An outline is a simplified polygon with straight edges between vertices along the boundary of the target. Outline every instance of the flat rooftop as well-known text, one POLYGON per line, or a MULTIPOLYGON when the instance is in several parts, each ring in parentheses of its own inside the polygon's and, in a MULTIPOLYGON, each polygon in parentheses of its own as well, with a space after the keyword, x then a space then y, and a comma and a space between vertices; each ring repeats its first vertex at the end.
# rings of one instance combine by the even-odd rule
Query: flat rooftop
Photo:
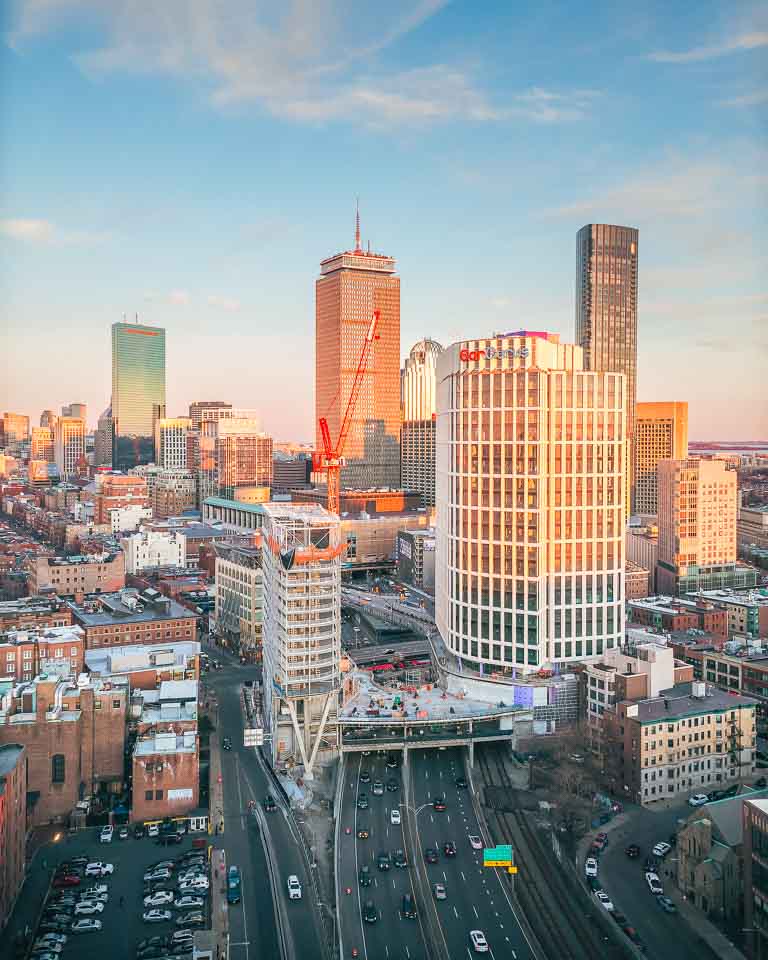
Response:
POLYGON ((161 669, 169 667, 184 667, 188 659, 200 654, 201 647, 198 641, 182 641, 184 642, 149 644, 143 645, 137 644, 90 649, 85 651, 85 664, 89 671, 102 674, 125 673, 146 669, 161 669))
POLYGON ((22 745, 11 743, 0 745, 0 778, 6 777, 13 771, 24 748, 22 745))
POLYGON ((81 604, 70 600, 67 604, 78 621, 87 627, 120 623, 148 622, 171 619, 196 619, 196 614, 173 599, 165 596, 154 590, 146 590, 142 592, 132 589, 127 589, 119 592, 109 594, 89 595, 81 604))
POLYGON ((191 731, 185 734, 158 733, 153 736, 137 740, 134 750, 134 756, 147 756, 157 754, 196 753, 196 732, 191 731))
POLYGON ((637 702, 638 711, 636 717, 642 724, 702 715, 714 712, 723 712, 745 706, 757 706, 759 701, 751 697, 730 694, 708 683, 706 685, 707 694, 703 697, 693 697, 692 692, 693 683, 687 682, 660 692, 659 697, 637 702))
POLYGON ((521 712, 522 707, 500 702, 497 706, 444 692, 433 685, 423 685, 415 688, 416 693, 409 693, 410 687, 402 689, 385 688, 376 683, 366 671, 355 671, 350 675, 359 685, 357 694, 348 701, 339 713, 339 721, 374 723, 378 721, 391 726, 395 722, 453 722, 470 719, 483 719, 521 712), (394 698, 400 696, 403 709, 397 710, 393 709, 394 698), (379 709, 379 716, 367 716, 368 709, 379 709))

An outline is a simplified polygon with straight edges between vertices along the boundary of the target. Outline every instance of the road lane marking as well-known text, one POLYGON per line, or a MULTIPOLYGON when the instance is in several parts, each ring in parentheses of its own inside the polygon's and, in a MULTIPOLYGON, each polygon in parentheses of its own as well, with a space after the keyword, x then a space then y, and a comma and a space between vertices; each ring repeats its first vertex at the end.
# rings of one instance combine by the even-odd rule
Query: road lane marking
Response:
POLYGON ((476 907, 473 905, 472 904, 472 908, 475 915, 476 919, 479 919, 479 916, 476 907))
POLYGON ((463 880, 466 884, 466 878, 463 871, 460 871, 463 880))
POLYGON ((455 905, 454 904, 453 909, 454 913, 456 918, 459 919, 459 915, 455 905))

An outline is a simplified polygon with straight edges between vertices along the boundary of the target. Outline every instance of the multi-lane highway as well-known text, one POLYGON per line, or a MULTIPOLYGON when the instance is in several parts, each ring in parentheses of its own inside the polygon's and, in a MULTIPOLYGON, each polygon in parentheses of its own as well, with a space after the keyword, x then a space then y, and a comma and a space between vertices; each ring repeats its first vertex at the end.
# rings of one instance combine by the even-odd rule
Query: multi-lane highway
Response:
POLYGON ((346 760, 341 816, 340 847, 337 853, 341 896, 340 911, 344 956, 356 949, 364 960, 418 959, 429 956, 455 960, 473 955, 469 932, 480 929, 488 940, 490 957, 500 960, 534 960, 534 955, 517 920, 504 878, 482 864, 482 850, 473 850, 469 837, 479 837, 485 843, 474 809, 471 782, 465 788, 457 784, 466 776, 460 748, 440 750, 410 750, 407 771, 386 769, 386 754, 356 755, 346 760), (379 871, 376 860, 382 851, 394 856, 396 849, 404 849, 410 866, 379 871), (417 920, 406 920, 402 913, 402 897, 408 892, 415 898, 417 920), (374 901, 378 921, 368 924, 363 918, 367 900, 374 901), (361 888, 359 881, 360 867, 369 866, 373 885, 361 888), (386 784, 384 796, 374 796, 367 775, 386 784), (425 854, 428 847, 437 852, 437 862, 427 864, 425 854), (401 788, 395 793, 386 790, 387 781, 394 777, 401 788), (399 809, 402 825, 391 824, 391 809, 399 809), (368 799, 369 809, 358 809, 359 796, 364 793, 368 799), (446 898, 437 900, 434 885, 444 885, 446 898), (436 798, 444 798, 446 809, 442 812, 433 807, 436 798), (455 855, 446 855, 445 844, 455 843, 455 855), (362 827, 370 831, 368 840, 357 836, 362 827))
POLYGON ((235 665, 234 660, 216 650, 215 657, 228 665, 208 677, 208 685, 217 691, 219 701, 218 730, 221 738, 230 737, 234 749, 222 753, 225 833, 218 839, 225 850, 228 863, 240 865, 242 876, 242 902, 229 908, 230 956, 235 960, 272 960, 281 956, 280 941, 275 909, 279 914, 289 956, 320 958, 324 956, 318 909, 298 839, 287 813, 254 749, 243 747, 243 721, 240 702, 242 680, 254 677, 254 669, 235 665), (272 793, 278 805, 276 812, 264 813, 261 821, 268 833, 266 851, 256 816, 248 812, 248 802, 252 800, 261 805, 267 793, 272 793), (291 873, 299 876, 304 895, 301 900, 288 900, 287 878, 291 873), (269 853, 275 870, 274 897, 267 862, 269 853))
POLYGON ((415 896, 411 866, 397 868, 394 862, 397 851, 406 849, 402 825, 391 824, 391 810, 399 810, 403 800, 402 769, 386 768, 386 753, 377 753, 367 756, 358 754, 345 763, 337 864, 339 873, 337 887, 340 891, 339 915, 341 919, 344 956, 351 956, 356 948, 362 960, 425 960, 427 955, 418 901, 416 919, 404 918, 402 912, 404 894, 415 896), (376 913, 375 923, 362 919, 368 901, 373 903, 376 913), (393 862, 386 871, 378 868, 378 856, 387 853, 393 862), (368 866, 371 879, 370 886, 360 886, 360 869, 368 866), (376 780, 385 785, 383 796, 373 795, 373 784, 376 780), (361 810, 357 805, 361 794, 366 794, 369 806, 361 810), (398 791, 386 790, 388 780, 398 784, 398 791), (370 833, 366 840, 357 835, 362 829, 370 833), (371 782, 361 782, 361 776, 365 779, 369 776, 371 782))

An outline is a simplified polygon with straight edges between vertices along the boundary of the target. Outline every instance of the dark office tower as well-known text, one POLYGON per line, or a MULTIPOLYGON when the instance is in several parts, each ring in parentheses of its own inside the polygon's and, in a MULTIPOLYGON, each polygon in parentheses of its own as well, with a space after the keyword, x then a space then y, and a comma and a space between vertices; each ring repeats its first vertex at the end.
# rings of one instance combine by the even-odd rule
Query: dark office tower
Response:
POLYGON ((112 465, 115 470, 125 470, 154 461, 155 420, 165 416, 165 329, 136 323, 117 323, 112 325, 112 402, 113 444, 112 465))
MULTIPOLYGON (((584 362, 586 370, 624 373, 626 385, 627 465, 631 464, 632 445, 636 411, 637 338, 637 291, 638 229, 629 227, 603 224, 588 224, 577 232, 576 297, 576 342, 584 349, 584 362)), ((627 489, 627 501, 631 488, 631 477, 627 489)))

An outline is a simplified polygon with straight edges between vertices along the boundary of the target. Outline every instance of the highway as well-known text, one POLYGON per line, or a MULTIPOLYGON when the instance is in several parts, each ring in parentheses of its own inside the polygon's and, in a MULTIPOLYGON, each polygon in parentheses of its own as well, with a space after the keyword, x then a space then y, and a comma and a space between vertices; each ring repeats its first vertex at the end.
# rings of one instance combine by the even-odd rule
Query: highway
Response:
POLYGON ((255 668, 237 665, 235 659, 214 648, 208 648, 212 657, 227 665, 224 669, 209 673, 206 684, 215 690, 219 699, 218 727, 221 738, 230 737, 234 749, 221 753, 224 800, 225 833, 220 839, 225 850, 228 864, 237 864, 242 870, 243 897, 241 903, 229 908, 230 938, 230 957, 234 960, 275 960, 281 956, 273 895, 265 851, 256 817, 248 813, 248 801, 253 800, 260 804, 267 793, 272 793, 278 805, 278 811, 264 815, 262 823, 266 823, 278 881, 275 893, 283 917, 289 955, 299 958, 323 958, 320 922, 304 858, 279 797, 254 749, 243 747, 243 722, 240 693, 243 680, 255 678, 255 668), (288 901, 286 882, 289 874, 298 875, 303 889, 303 900, 288 901))
POLYGON ((341 811, 339 847, 336 853, 340 894, 339 913, 342 925, 343 957, 351 956, 353 947, 357 949, 362 960, 427 960, 421 917, 413 921, 402 917, 402 898, 405 893, 414 893, 411 868, 396 868, 393 863, 388 871, 380 871, 376 865, 379 852, 388 852, 392 858, 398 849, 405 850, 403 828, 390 823, 390 812, 393 807, 399 810, 402 794, 402 769, 386 769, 385 754, 376 753, 368 756, 357 755, 345 762, 341 811), (372 781, 379 780, 385 784, 390 779, 396 780, 401 788, 396 792, 385 791, 384 796, 373 796, 372 781), (363 905, 369 900, 373 901, 377 912, 377 922, 367 923, 362 918, 363 905), (362 866, 369 866, 372 881, 370 887, 360 887, 359 871, 362 866), (368 810, 358 810, 357 803, 360 793, 365 793, 369 801, 368 810), (359 839, 356 832, 365 826, 371 834, 368 839, 359 839), (360 783, 361 771, 368 771, 372 783, 360 783))

